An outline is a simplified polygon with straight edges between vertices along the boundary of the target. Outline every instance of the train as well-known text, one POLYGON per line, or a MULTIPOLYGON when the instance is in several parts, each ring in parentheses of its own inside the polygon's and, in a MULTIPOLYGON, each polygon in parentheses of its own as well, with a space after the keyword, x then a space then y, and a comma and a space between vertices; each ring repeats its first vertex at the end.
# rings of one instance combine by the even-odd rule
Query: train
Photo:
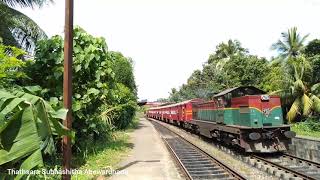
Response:
POLYGON ((196 133, 223 143, 229 145, 239 147, 246 152, 263 153, 283 152, 288 150, 292 138, 296 136, 296 133, 290 130, 290 125, 284 123, 284 120, 281 105, 280 97, 275 95, 269 95, 264 91, 253 86, 241 86, 228 89, 214 95, 212 100, 206 101, 202 99, 192 99, 178 103, 155 107, 151 108, 146 111, 146 117, 174 124, 182 128, 191 130, 196 133))

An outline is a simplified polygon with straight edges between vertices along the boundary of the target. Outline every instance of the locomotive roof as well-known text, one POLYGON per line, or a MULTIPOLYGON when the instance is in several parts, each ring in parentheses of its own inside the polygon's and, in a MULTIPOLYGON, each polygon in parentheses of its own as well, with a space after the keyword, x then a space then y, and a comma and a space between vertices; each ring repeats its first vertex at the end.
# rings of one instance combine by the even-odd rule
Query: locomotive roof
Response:
POLYGON ((251 91, 250 95, 257 94, 265 94, 265 92, 264 91, 253 86, 239 86, 241 87, 236 87, 228 89, 225 90, 213 96, 213 98, 225 95, 226 94, 237 90, 244 91, 242 90, 246 91, 251 90, 251 91))
POLYGON ((184 104, 192 102, 198 102, 203 100, 199 98, 195 98, 197 99, 192 99, 184 101, 177 103, 164 106, 161 106, 150 108, 150 110, 155 109, 163 108, 174 107, 175 106, 184 104))

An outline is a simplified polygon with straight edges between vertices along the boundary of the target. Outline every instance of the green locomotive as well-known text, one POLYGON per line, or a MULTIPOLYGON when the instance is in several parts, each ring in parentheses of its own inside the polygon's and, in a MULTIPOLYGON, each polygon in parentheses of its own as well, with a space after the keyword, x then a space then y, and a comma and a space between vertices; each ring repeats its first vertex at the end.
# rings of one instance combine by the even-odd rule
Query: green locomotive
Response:
POLYGON ((228 89, 214 96, 212 101, 197 103, 193 103, 192 121, 189 122, 191 127, 201 134, 210 138, 213 138, 226 143, 239 146, 247 152, 271 152, 284 151, 288 150, 288 146, 295 135, 295 133, 290 130, 290 126, 284 124, 283 116, 281 106, 280 98, 277 96, 269 96, 263 91, 252 86, 245 86, 228 89))

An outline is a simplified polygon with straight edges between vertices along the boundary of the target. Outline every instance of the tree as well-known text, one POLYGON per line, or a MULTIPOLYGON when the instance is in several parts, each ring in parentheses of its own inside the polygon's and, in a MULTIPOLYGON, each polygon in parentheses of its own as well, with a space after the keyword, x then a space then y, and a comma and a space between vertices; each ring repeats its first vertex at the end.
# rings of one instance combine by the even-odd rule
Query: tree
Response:
POLYGON ((224 81, 228 81, 227 83, 229 87, 228 88, 232 87, 241 86, 250 86, 248 85, 260 87, 262 86, 261 81, 262 83, 261 79, 266 76, 269 71, 268 63, 266 59, 251 55, 236 55, 238 56, 233 56, 225 65, 223 69, 224 73, 225 71, 224 77, 225 75, 224 81))
POLYGON ((280 53, 280 57, 284 58, 282 59, 287 59, 289 58, 298 56, 302 51, 304 47, 304 44, 303 44, 308 36, 308 34, 301 37, 301 35, 297 32, 297 28, 295 27, 288 29, 288 31, 286 32, 282 32, 281 35, 282 36, 281 39, 279 39, 277 43, 273 44, 271 47, 272 50, 276 50, 280 53))
POLYGON ((310 41, 307 46, 306 46, 304 50, 304 54, 306 54, 306 56, 311 57, 311 56, 320 55, 320 41, 319 39, 315 39, 311 41, 310 41))
POLYGON ((288 104, 292 104, 287 114, 287 118, 289 122, 293 122, 298 115, 307 116, 314 111, 320 113, 320 101, 319 97, 320 93, 320 83, 315 84, 311 85, 308 82, 304 81, 306 72, 306 70, 309 66, 308 62, 302 57, 298 57, 296 58, 290 59, 289 64, 293 70, 293 74, 287 74, 288 78, 286 80, 287 84, 284 84, 285 88, 274 92, 271 94, 278 94, 287 101, 291 101, 292 103, 284 102, 288 104))
POLYGON ((52 0, 0 0, 0 17, 1 21, 0 26, 0 35, 3 39, 3 43, 6 45, 11 45, 19 47, 29 52, 31 52, 35 46, 35 42, 41 39, 46 38, 46 35, 42 29, 31 19, 24 14, 12 8, 16 6, 25 7, 34 7, 36 6, 41 7, 45 3, 52 0))
POLYGON ((25 73, 24 73, 20 70, 25 66, 25 62, 23 62, 20 58, 21 56, 25 54, 26 53, 22 50, 18 48, 11 46, 7 46, 3 45, 0 40, 0 86, 1 88, 6 87, 6 88, 12 86, 18 81, 26 77, 25 73))
POLYGON ((227 59, 234 55, 244 54, 248 53, 248 50, 242 47, 240 42, 237 40, 233 40, 229 39, 227 43, 222 42, 216 46, 216 48, 215 53, 210 55, 208 60, 208 64, 209 64, 222 59, 227 58, 227 59))
POLYGON ((126 86, 131 90, 137 94, 137 87, 135 83, 134 75, 133 70, 133 62, 131 58, 127 58, 123 56, 120 52, 115 52, 111 51, 109 54, 114 63, 113 64, 113 69, 115 73, 115 80, 120 83, 124 84, 126 86))
POLYGON ((262 89, 266 91, 267 92, 271 92, 276 91, 283 88, 283 84, 285 83, 285 74, 283 70, 283 65, 282 67, 281 62, 276 59, 274 59, 270 61, 268 65, 269 72, 267 73, 266 73, 265 77, 262 78, 262 89))

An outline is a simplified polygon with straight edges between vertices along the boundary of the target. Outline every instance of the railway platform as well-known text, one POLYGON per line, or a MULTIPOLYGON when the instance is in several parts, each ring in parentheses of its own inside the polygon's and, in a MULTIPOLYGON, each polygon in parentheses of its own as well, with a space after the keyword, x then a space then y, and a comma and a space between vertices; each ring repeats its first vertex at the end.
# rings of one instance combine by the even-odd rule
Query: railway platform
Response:
POLYGON ((127 158, 126 158, 119 164, 120 166, 119 170, 124 170, 128 173, 114 175, 109 179, 116 180, 125 180, 129 179, 136 180, 136 179, 143 180, 168 180, 174 179, 176 180, 183 179, 179 173, 169 152, 164 143, 157 132, 154 127, 149 121, 141 117, 138 128, 130 134, 131 138, 131 141, 134 145, 133 149, 127 158))

